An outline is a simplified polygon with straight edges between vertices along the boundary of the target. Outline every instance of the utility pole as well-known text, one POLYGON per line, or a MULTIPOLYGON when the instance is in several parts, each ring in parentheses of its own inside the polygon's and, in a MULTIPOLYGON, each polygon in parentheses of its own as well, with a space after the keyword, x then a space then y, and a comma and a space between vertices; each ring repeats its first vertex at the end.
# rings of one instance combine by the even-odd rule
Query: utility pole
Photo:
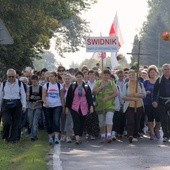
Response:
POLYGON ((138 52, 136 53, 126 53, 129 55, 136 55, 137 57, 137 79, 139 74, 140 60, 140 56, 145 55, 151 55, 146 53, 141 53, 141 42, 139 39, 138 44, 138 52))
POLYGON ((159 69, 160 65, 160 44, 161 46, 160 42, 161 44, 160 36, 159 34, 158 39, 158 63, 157 64, 159 69))

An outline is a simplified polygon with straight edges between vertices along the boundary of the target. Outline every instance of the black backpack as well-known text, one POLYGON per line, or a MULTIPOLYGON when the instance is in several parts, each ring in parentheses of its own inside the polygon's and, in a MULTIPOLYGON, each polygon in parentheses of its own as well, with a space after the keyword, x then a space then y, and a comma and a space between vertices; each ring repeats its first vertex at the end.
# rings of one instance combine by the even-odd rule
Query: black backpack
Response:
MULTIPOLYGON (((57 82, 58 87, 59 91, 59 95, 60 93, 60 83, 57 82)), ((49 87, 49 83, 46 84, 47 91, 46 89, 46 95, 49 87)))
MULTIPOLYGON (((57 82, 57 84, 60 92, 60 83, 57 82)), ((46 86, 47 87, 47 91, 48 91, 49 85, 49 83, 47 83, 46 86)))
MULTIPOLYGON (((18 82, 19 88, 21 88, 21 83, 22 83, 26 94, 27 90, 27 85, 21 81, 19 79, 18 82)), ((2 87, 2 92, 4 92, 4 88, 6 84, 7 81, 4 81, 2 87)), ((22 90, 19 90, 19 93, 21 97, 21 92, 20 91, 22 90)))
MULTIPOLYGON (((39 85, 39 96, 41 100, 42 97, 42 86, 39 85)), ((32 88, 32 84, 29 88, 29 97, 32 95, 33 95, 32 88)), ((29 102, 30 101, 37 101, 37 99, 33 99, 29 98, 29 102)), ((39 99, 38 98, 38 100, 39 100, 39 99)))

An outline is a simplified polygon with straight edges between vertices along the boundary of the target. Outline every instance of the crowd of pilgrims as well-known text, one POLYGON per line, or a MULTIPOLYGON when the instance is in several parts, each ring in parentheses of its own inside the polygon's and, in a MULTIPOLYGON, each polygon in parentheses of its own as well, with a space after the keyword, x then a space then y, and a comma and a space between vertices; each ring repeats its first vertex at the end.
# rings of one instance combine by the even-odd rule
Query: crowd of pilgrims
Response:
MULTIPOLYGON (((16 70, 16 78, 24 83, 27 102, 27 106, 26 111, 21 114, 20 125, 18 131, 18 141, 25 135, 29 136, 32 142, 38 140, 38 132, 41 127, 46 130, 48 134, 48 141, 50 145, 58 144, 62 141, 69 143, 73 142, 79 146, 82 142, 82 138, 89 140, 96 140, 100 139, 100 143, 110 143, 117 139, 126 139, 131 143, 139 140, 143 135, 147 135, 150 140, 161 140, 160 130, 161 126, 163 131, 163 141, 166 142, 169 140, 170 134, 166 133, 166 127, 163 126, 164 121, 158 108, 158 100, 160 93, 158 89, 161 75, 170 77, 170 71, 165 73, 164 69, 170 70, 170 64, 164 64, 162 68, 161 73, 155 65, 145 66, 141 66, 138 75, 135 70, 127 68, 120 70, 119 69, 112 71, 108 68, 101 70, 96 67, 90 69, 84 65, 81 69, 76 68, 76 69, 71 68, 66 70, 64 66, 58 66, 57 71, 49 71, 45 68, 38 72, 28 68, 22 73, 16 70)), ((170 97, 169 92, 166 92, 167 96, 162 97, 170 97)))

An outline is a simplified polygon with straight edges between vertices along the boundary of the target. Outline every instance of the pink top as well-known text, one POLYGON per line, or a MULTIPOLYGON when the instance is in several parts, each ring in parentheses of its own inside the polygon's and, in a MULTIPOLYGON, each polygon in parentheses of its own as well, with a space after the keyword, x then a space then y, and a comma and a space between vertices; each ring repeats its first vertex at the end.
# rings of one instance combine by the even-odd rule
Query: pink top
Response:
POLYGON ((78 112, 78 111, 80 107, 83 116, 87 115, 88 113, 88 103, 87 102, 84 88, 82 86, 82 95, 80 98, 78 95, 78 86, 75 90, 74 95, 72 106, 72 109, 77 112, 78 112))

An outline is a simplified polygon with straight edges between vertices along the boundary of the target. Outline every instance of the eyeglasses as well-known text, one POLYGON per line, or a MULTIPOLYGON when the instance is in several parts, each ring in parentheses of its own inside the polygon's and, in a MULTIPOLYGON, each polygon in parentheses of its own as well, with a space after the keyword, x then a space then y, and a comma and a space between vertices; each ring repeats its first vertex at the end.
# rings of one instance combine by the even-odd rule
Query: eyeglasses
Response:
POLYGON ((14 76, 8 76, 8 78, 14 78, 14 76))
POLYGON ((66 70, 58 70, 58 72, 64 72, 66 70))

